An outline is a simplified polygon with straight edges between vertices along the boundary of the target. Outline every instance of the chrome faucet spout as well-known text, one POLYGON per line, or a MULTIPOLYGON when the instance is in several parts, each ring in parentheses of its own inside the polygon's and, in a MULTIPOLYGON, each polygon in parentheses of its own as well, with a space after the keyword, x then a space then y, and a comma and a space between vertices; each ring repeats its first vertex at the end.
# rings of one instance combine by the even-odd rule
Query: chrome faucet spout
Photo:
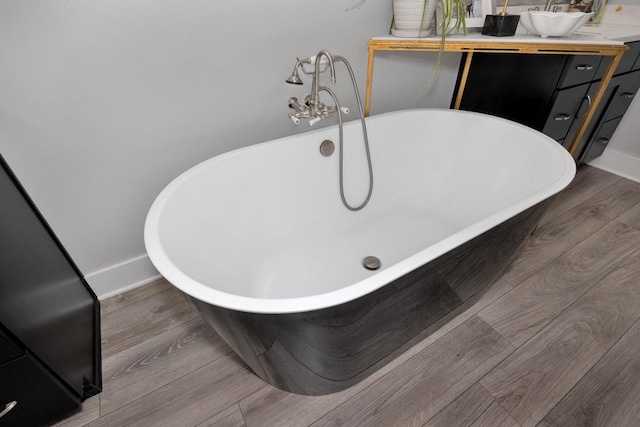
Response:
POLYGON ((550 11, 552 10, 553 0, 547 0, 545 6, 544 11, 550 11))
POLYGON ((319 101, 319 90, 320 86, 319 83, 320 69, 321 61, 323 56, 327 58, 328 63, 330 70, 331 81, 334 85, 336 82, 335 63, 333 55, 326 50, 322 50, 315 56, 315 66, 313 79, 311 93, 311 103, 319 101))

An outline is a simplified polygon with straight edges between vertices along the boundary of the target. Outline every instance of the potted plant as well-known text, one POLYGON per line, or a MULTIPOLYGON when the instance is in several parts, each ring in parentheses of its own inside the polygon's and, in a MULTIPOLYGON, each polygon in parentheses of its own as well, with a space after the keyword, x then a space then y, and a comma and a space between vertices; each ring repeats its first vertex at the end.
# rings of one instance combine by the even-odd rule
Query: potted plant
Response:
POLYGON ((429 37, 435 28, 433 26, 436 7, 439 6, 440 11, 439 16, 440 20, 437 24, 437 28, 444 40, 448 34, 461 31, 466 34, 465 14, 468 5, 472 5, 471 0, 393 0, 393 16, 390 31, 391 34, 399 37, 429 37))
POLYGON ((444 44, 448 34, 461 32, 466 35, 467 31, 465 18, 468 7, 474 6, 472 0, 393 0, 393 15, 390 30, 390 34, 400 37, 429 37, 435 28, 440 32, 441 42, 434 74, 431 80, 432 84, 440 68, 444 44), (436 7, 440 8, 438 27, 433 27, 436 7))

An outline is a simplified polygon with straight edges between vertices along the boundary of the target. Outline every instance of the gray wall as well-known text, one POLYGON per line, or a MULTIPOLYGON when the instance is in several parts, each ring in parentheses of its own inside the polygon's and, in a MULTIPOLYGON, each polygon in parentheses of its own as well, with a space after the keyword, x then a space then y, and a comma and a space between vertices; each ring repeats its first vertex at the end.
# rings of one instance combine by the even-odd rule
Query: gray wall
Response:
MULTIPOLYGON (((143 224, 148 208, 161 189, 181 172, 210 157, 232 149, 308 130, 306 126, 295 127, 287 118, 286 98, 293 95, 302 97, 310 86, 296 87, 283 84, 298 57, 309 56, 324 48, 349 58, 357 74, 362 94, 365 85, 368 38, 387 33, 391 14, 391 0, 254 0, 226 2, 211 0, 0 0, 0 149, 95 290, 102 297, 149 280, 156 274, 146 257, 143 242, 143 224)), ((436 54, 404 53, 383 53, 376 57, 372 113, 424 106, 448 107, 460 56, 447 55, 436 85, 428 87, 436 54)), ((338 95, 355 111, 345 72, 339 69, 338 95)))

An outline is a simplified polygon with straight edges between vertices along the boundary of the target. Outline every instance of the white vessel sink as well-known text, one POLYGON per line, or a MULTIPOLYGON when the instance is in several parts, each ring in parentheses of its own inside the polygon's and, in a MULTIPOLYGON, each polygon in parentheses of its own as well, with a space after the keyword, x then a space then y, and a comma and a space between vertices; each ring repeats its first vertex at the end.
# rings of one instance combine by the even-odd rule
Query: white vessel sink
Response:
POLYGON ((525 29, 531 33, 543 37, 562 37, 571 35, 575 31, 587 22, 593 15, 593 13, 571 12, 526 11, 520 14, 520 22, 525 29))

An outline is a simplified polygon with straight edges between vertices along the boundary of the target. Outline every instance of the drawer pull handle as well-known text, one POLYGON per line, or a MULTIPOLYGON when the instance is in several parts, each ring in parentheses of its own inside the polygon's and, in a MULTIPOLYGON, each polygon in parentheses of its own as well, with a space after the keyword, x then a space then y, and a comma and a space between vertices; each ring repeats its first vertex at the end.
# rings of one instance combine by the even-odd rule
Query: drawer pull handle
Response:
POLYGON ((2 417, 12 410, 17 404, 17 402, 15 401, 13 401, 7 404, 2 412, 0 412, 0 418, 2 417))
POLYGON ((570 119, 571 117, 571 115, 567 114, 560 114, 555 117, 554 118, 555 121, 565 121, 570 119))
POLYGON ((605 145, 609 142, 609 139, 607 138, 601 137, 603 138, 598 138, 596 141, 597 143, 605 145))
POLYGON ((581 114, 579 115, 575 117, 579 119, 582 118, 588 112, 592 105, 592 100, 590 95, 586 95, 586 96, 583 100, 583 102, 585 98, 588 102, 588 105, 584 112, 584 113, 581 114))
POLYGON ((623 93, 622 95, 621 93, 621 98, 628 99, 630 99, 634 97, 636 95, 633 93, 623 93))
POLYGON ((593 69, 595 67, 592 65, 578 65, 577 67, 576 65, 576 70, 581 71, 588 71, 593 69))

